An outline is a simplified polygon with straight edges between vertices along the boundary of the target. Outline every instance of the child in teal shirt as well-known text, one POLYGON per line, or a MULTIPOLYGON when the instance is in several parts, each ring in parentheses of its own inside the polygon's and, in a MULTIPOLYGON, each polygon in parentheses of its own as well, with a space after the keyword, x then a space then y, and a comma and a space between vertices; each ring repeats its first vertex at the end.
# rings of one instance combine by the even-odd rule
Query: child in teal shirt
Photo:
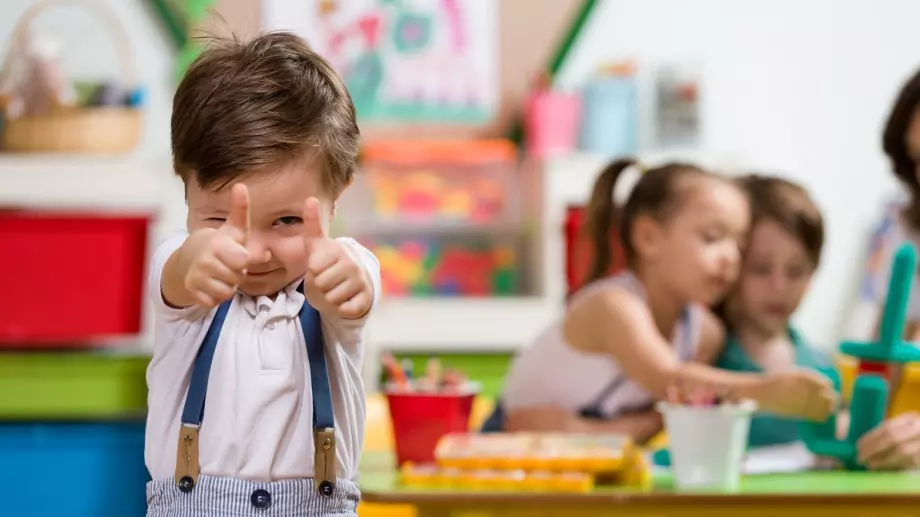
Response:
MULTIPOLYGON (((729 370, 749 372, 779 371, 799 367, 822 369, 834 368, 829 355, 809 346, 798 331, 790 323, 790 319, 808 288, 819 262, 824 239, 824 231, 821 213, 802 187, 781 178, 748 175, 740 181, 750 198, 751 226, 741 273, 735 289, 720 309, 728 330, 725 346, 716 363, 718 367, 729 370)), ((752 447, 799 441, 798 421, 791 419, 761 414, 752 419, 749 442, 752 447)))

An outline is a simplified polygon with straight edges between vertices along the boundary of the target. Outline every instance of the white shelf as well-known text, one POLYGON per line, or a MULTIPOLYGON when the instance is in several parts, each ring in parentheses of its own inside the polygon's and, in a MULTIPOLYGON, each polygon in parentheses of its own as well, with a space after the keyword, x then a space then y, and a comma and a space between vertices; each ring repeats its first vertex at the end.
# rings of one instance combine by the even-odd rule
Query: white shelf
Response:
POLYGON ((507 298, 458 298, 454 299, 436 298, 398 298, 384 299, 371 319, 368 330, 370 338, 376 347, 397 351, 495 351, 512 352, 535 337, 553 317, 558 316, 560 304, 554 304, 541 297, 511 297, 507 298))
POLYGON ((168 163, 158 164, 131 157, 119 157, 72 155, 0 155, 0 205, 12 207, 55 209, 78 209, 82 208, 145 211, 156 211, 161 207, 164 197, 164 189, 171 189, 170 180, 171 171, 168 163))

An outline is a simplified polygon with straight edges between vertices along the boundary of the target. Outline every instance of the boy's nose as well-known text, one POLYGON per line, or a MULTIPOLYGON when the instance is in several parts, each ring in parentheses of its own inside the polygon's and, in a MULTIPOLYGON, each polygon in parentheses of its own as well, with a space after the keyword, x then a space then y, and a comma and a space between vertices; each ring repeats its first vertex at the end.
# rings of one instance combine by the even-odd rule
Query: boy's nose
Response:
POLYGON ((250 238, 247 242, 246 246, 250 255, 249 260, 250 264, 258 264, 265 263, 271 260, 271 255, 270 248, 267 246, 259 239, 250 238))

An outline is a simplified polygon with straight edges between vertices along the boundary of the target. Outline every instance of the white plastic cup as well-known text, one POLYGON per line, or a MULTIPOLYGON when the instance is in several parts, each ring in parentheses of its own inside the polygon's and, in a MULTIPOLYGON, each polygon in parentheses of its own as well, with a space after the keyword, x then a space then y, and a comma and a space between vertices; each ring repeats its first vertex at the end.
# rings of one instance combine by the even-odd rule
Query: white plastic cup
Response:
POLYGON ((751 418, 757 407, 756 401, 744 400, 739 403, 705 407, 685 405, 672 405, 666 402, 660 402, 655 406, 663 416, 668 437, 672 476, 676 487, 682 490, 709 490, 734 491, 739 487, 743 460, 746 450, 751 418))

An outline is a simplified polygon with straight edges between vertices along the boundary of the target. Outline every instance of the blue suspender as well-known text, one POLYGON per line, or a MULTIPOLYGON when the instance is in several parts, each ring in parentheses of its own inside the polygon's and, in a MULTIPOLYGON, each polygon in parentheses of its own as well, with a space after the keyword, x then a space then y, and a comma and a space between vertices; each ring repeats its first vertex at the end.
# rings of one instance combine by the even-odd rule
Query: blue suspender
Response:
MULTIPOLYGON (((324 341, 320 313, 305 300, 299 314, 305 340, 311 377, 314 437, 316 441, 316 472, 317 488, 322 495, 331 495, 334 489, 335 476, 334 437, 334 414, 325 354, 324 341)), ((190 492, 196 484, 198 475, 198 430, 203 419, 210 372, 221 330, 232 303, 232 299, 224 302, 219 306, 197 354, 182 415, 176 471, 176 480, 182 492, 190 492)), ((303 294, 303 283, 297 289, 303 294)))

